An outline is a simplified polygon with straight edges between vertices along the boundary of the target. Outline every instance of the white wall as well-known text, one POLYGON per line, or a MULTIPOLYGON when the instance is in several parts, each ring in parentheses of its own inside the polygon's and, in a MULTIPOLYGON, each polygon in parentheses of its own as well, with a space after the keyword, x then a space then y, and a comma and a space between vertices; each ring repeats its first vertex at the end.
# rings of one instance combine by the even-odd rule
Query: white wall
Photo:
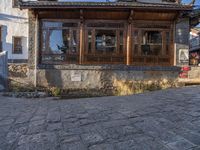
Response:
POLYGON ((27 10, 21 10, 17 8, 13 8, 12 5, 12 0, 0 0, 0 26, 2 26, 2 31, 3 37, 2 35, 3 49, 4 51, 8 51, 8 59, 28 59, 28 14, 27 10), (22 37, 22 48, 23 50, 22 54, 12 54, 12 37, 14 36, 18 36, 22 37))

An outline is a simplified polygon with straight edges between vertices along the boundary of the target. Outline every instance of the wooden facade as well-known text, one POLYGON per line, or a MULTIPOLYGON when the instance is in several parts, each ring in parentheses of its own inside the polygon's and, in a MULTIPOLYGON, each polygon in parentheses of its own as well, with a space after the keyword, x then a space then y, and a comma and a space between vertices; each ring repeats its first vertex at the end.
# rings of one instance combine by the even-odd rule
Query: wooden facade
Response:
POLYGON ((21 4, 21 8, 30 9, 38 17, 39 25, 38 29, 39 31, 38 45, 37 45, 39 53, 39 63, 42 64, 99 64, 120 64, 138 66, 174 66, 175 51, 174 47, 175 41, 175 26, 178 16, 185 10, 191 10, 191 7, 175 3, 175 1, 163 4, 132 2, 109 2, 111 3, 84 2, 25 2, 21 4))
POLYGON ((61 9, 62 10, 40 10, 34 11, 38 14, 40 23, 40 57, 40 63, 49 64, 63 64, 67 63, 84 64, 121 64, 141 66, 142 65, 152 66, 156 65, 163 66, 169 66, 173 65, 174 57, 174 22, 177 16, 178 11, 165 11, 119 10, 109 10, 105 9, 99 10, 86 9, 70 10, 65 11, 61 9), (60 40, 63 45, 59 45, 59 40, 56 46, 56 38, 64 38, 60 40), (63 53, 59 53, 60 50, 63 53), (52 48, 54 48, 56 53, 52 48))

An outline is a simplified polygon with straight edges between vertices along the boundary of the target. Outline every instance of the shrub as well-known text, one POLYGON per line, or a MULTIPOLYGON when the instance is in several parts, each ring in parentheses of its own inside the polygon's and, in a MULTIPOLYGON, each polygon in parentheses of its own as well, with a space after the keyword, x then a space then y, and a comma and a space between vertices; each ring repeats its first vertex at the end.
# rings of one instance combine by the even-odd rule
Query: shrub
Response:
POLYGON ((60 88, 56 87, 51 87, 49 90, 51 94, 51 95, 56 97, 61 96, 62 90, 60 88))

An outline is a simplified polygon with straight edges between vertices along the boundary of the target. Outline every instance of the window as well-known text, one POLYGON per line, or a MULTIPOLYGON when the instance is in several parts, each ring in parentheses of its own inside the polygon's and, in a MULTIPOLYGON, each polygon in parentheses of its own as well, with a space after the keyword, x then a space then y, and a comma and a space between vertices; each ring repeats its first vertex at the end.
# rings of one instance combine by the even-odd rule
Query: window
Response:
POLYGON ((96 52, 99 53, 111 53, 115 52, 117 44, 117 42, 116 31, 114 30, 96 30, 96 34, 95 37, 96 41, 95 44, 96 52))
POLYGON ((17 8, 19 4, 19 0, 12 0, 12 2, 13 8, 17 8))
POLYGON ((143 31, 142 37, 143 35, 142 48, 141 46, 142 50, 142 54, 145 55, 159 55, 161 53, 162 47, 162 32, 156 31, 143 31))
POLYGON ((78 24, 76 23, 55 22, 54 22, 43 21, 42 36, 42 45, 41 43, 42 53, 41 61, 42 63, 53 64, 72 63, 77 63, 79 58, 78 57, 79 53, 78 48, 78 34, 77 30, 78 24))
POLYGON ((22 54, 22 38, 20 37, 13 37, 13 54, 22 54))
POLYGON ((132 56, 131 60, 132 64, 139 65, 169 65, 170 63, 170 54, 171 38, 171 34, 170 30, 166 29, 160 29, 152 28, 147 29, 141 28, 135 28, 132 34, 132 39, 133 43, 132 48, 132 56))
POLYGON ((4 51, 1 49, 3 49, 2 46, 2 27, 0 25, 0 52, 4 51))
POLYGON ((124 49, 125 49, 124 45, 124 40, 125 36, 124 31, 124 24, 122 23, 117 23, 97 22, 93 22, 91 23, 87 23, 87 37, 86 41, 87 45, 86 46, 86 50, 84 56, 85 63, 105 64, 111 64, 116 63, 123 64, 125 59, 124 54, 124 49))

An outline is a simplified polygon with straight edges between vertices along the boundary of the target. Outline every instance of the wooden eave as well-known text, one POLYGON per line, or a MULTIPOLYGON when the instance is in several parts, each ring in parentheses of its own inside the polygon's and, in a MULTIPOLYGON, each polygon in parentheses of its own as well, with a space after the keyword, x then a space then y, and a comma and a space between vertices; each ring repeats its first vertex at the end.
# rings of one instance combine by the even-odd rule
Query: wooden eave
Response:
POLYGON ((174 4, 156 4, 150 3, 132 2, 21 2, 19 5, 21 9, 139 9, 152 10, 150 9, 157 10, 192 10, 192 6, 188 5, 174 4))

